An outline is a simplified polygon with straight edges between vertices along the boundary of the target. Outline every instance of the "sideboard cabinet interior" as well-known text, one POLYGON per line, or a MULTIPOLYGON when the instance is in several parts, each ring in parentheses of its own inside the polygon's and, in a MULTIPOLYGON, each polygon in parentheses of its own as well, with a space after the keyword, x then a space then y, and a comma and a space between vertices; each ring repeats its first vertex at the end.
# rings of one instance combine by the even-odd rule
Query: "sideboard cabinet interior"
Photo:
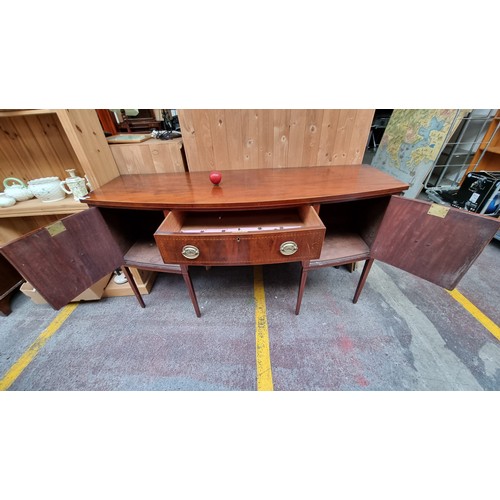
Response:
POLYGON ((320 257, 303 263, 295 313, 299 314, 308 272, 317 269, 361 261, 365 263, 353 300, 357 302, 375 260, 387 263, 449 290, 453 290, 470 267, 491 240, 500 226, 500 220, 458 209, 441 206, 419 200, 409 199, 399 196, 391 196, 373 199, 321 205, 320 216, 327 230, 320 257))

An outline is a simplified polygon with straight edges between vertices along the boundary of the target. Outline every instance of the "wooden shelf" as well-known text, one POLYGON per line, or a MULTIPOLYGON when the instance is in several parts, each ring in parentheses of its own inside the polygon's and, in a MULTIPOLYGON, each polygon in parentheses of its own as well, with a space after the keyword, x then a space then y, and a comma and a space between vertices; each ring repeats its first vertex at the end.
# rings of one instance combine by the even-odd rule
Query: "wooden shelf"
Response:
POLYGON ((46 109, 29 109, 25 110, 0 110, 0 117, 14 117, 23 116, 36 115, 49 114, 56 113, 56 110, 46 109))
POLYGON ((311 268, 318 267, 324 267, 327 265, 338 265, 367 259, 370 254, 370 248, 365 242, 359 234, 351 232, 341 232, 333 231, 326 234, 322 247, 320 258, 315 260, 311 260, 310 265, 311 268))
POLYGON ((33 199, 25 201, 17 202, 14 206, 0 208, 0 218, 34 216, 58 214, 73 214, 87 209, 88 207, 85 203, 75 201, 72 196, 68 196, 63 200, 52 202, 43 202, 37 199, 33 199))
POLYGON ((500 133, 497 128, 500 120, 500 110, 497 110, 496 114, 489 126, 487 131, 482 140, 482 144, 478 148, 460 182, 462 184, 470 172, 483 170, 486 171, 500 171, 500 156, 500 146, 499 141, 500 133))
MULTIPOLYGON (((492 146, 494 147, 489 147, 486 151, 486 153, 489 153, 500 154, 500 146, 492 146)), ((485 149, 484 146, 480 146, 479 148, 482 152, 485 149)))

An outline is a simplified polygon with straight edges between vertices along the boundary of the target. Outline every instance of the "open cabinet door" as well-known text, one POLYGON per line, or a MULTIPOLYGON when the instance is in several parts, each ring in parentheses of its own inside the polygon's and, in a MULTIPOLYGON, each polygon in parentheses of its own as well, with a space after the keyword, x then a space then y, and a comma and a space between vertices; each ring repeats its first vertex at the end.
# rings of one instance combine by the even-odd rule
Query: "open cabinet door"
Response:
POLYGON ((392 196, 371 250, 371 257, 401 269, 450 290, 454 288, 493 237, 500 226, 500 220, 493 218, 475 214, 462 210, 396 196, 392 196))
POLYGON ((56 309, 60 309, 96 282, 123 264, 123 255, 113 238, 102 216, 97 208, 91 208, 77 214, 66 217, 48 226, 38 229, 19 238, 2 247, 0 251, 26 280, 30 282, 50 305, 56 309))

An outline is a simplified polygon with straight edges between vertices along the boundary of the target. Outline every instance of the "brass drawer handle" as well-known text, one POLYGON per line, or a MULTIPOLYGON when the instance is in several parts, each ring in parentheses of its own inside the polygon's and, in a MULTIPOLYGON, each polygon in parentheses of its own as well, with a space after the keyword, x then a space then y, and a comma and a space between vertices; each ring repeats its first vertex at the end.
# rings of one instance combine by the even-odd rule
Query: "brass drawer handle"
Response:
POLYGON ((199 256, 200 252, 198 248, 196 246, 190 245, 185 245, 182 249, 182 254, 185 258, 190 259, 195 259, 199 256))
POLYGON ((283 243, 282 243, 280 247, 280 253, 286 256, 292 255, 297 252, 298 248, 298 245, 293 241, 287 241, 283 243))

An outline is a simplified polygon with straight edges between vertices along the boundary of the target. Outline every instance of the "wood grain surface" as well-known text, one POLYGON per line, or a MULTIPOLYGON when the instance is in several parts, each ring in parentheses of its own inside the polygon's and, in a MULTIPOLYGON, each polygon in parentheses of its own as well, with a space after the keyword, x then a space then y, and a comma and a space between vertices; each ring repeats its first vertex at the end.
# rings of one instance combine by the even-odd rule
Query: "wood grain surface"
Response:
POLYGON ((375 110, 354 110, 350 109, 332 110, 279 109, 249 110, 203 110, 183 109, 178 112, 189 171, 203 171, 217 169, 247 169, 352 164, 361 164, 365 150, 375 110))
POLYGON ((130 208, 212 210, 220 208, 229 209, 247 209, 281 207, 336 201, 343 201, 376 197, 398 193, 405 190, 408 186, 389 175, 369 166, 358 165, 354 166, 344 166, 277 169, 255 169, 222 171, 222 180, 218 188, 211 183, 207 172, 137 175, 119 176, 92 193, 85 202, 93 206, 130 208))
POLYGON ((58 233, 51 232, 50 228, 42 228, 23 236, 1 248, 0 251, 21 274, 28 281, 34 286, 48 303, 56 309, 59 309, 99 280, 123 264, 123 255, 113 238, 103 218, 97 209, 90 209, 77 214, 67 217, 56 223, 60 229, 58 233))
POLYGON ((419 200, 392 197, 371 250, 371 257, 397 267, 445 288, 450 290, 454 288, 499 229, 500 223, 498 219, 468 212, 464 210, 451 208, 443 218, 429 213, 430 203, 419 200))

